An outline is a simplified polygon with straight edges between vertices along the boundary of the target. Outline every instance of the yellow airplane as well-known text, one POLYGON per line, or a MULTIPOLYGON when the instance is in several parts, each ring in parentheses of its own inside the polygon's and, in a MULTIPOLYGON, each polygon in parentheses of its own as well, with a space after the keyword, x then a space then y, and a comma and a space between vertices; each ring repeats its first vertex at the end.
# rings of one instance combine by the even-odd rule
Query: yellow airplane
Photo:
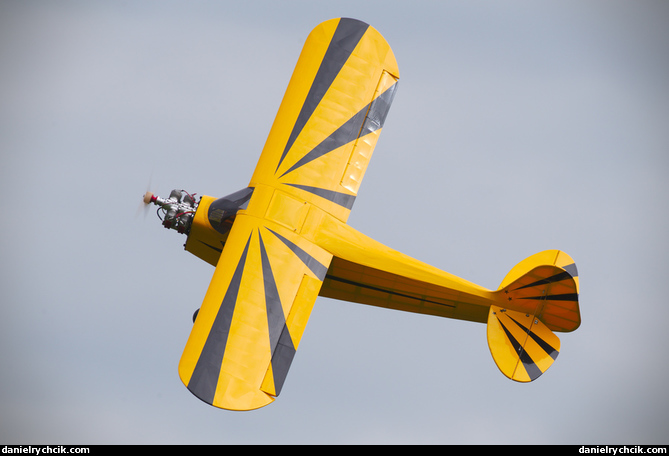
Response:
POLYGON ((321 296, 392 309, 486 323, 488 343, 493 359, 504 375, 520 383, 535 380, 556 360, 561 344, 554 332, 574 331, 580 324, 577 268, 565 252, 550 250, 533 255, 512 268, 497 290, 486 289, 388 248, 350 227, 346 222, 398 86, 399 68, 390 46, 375 28, 355 19, 338 18, 319 24, 308 36, 256 168, 247 188, 222 198, 203 196, 199 199, 182 190, 174 190, 167 199, 146 192, 144 204, 156 204, 164 226, 188 235, 184 249, 216 267, 200 310, 193 316, 194 324, 178 367, 181 380, 194 395, 210 405, 231 410, 251 410, 267 405, 279 395, 317 297, 321 296))

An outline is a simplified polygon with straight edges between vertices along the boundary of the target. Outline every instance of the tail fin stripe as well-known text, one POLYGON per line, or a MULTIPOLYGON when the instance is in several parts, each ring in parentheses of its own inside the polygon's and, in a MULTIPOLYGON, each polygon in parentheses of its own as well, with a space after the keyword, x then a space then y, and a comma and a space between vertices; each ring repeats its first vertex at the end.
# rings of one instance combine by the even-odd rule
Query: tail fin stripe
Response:
POLYGON ((554 360, 556 359, 559 353, 557 350, 536 334, 513 318, 509 316, 509 318, 513 321, 520 327, 527 332, 530 337, 554 360))
POLYGON ((542 372, 535 363, 529 355, 523 348, 520 344, 513 336, 503 323, 498 318, 498 320, 508 339, 518 354, 520 360, 525 368, 526 371, 531 380, 534 380, 540 376, 542 372))
POLYGON ((547 284, 556 282, 569 279, 573 277, 569 272, 565 271, 551 277, 534 282, 527 285, 522 286, 512 291, 514 291, 526 288, 530 288, 535 286, 547 284))
POLYGON ((575 263, 574 263, 561 267, 566 271, 573 277, 578 277, 578 271, 576 266, 575 263))
POLYGON ((559 301, 573 301, 578 302, 578 293, 568 293, 566 294, 546 295, 542 296, 522 297, 516 299, 531 300, 536 300, 559 301))

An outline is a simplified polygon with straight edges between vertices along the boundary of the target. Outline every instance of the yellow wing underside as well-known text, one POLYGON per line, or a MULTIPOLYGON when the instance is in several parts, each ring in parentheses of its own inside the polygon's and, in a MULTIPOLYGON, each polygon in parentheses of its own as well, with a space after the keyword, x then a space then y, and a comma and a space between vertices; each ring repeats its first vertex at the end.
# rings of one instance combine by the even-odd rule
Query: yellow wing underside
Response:
POLYGON ((330 254, 277 225, 248 215, 240 215, 236 221, 213 277, 179 365, 180 377, 191 392, 204 401, 215 406, 236 410, 252 409, 268 404, 280 391, 305 327, 331 258, 330 254))
POLYGON ((271 403, 279 393, 332 259, 332 254, 315 243, 313 235, 322 217, 332 217, 343 222, 347 219, 394 95, 398 76, 397 64, 389 45, 376 30, 364 23, 351 19, 334 19, 318 25, 309 35, 250 183, 253 193, 246 209, 239 211, 221 253, 212 279, 179 364, 180 377, 191 392, 210 405, 233 410, 251 410, 271 403))
POLYGON ((343 221, 347 219, 395 94, 399 73, 394 55, 384 38, 373 28, 359 21, 350 19, 335 19, 320 24, 309 35, 299 59, 249 186, 267 185, 293 195, 301 200, 315 205, 343 221))

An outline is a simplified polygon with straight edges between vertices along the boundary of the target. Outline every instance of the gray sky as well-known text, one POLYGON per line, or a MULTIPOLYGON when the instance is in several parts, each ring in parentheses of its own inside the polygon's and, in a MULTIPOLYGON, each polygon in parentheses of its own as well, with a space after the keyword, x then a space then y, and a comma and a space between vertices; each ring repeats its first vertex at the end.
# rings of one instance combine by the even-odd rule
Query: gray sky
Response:
POLYGON ((669 3, 660 1, 487 2, 141 1, 8 1, 0 2, 0 194, 3 198, 0 342, 0 443, 221 443, 551 443, 666 444, 669 410, 667 354, 669 303, 664 292, 668 248, 669 92, 669 3), (580 272, 582 326, 575 332, 561 335, 561 356, 547 373, 531 384, 515 384, 498 372, 487 347, 485 325, 403 313, 319 298, 279 400, 262 410, 240 413, 218 410, 199 401, 180 383, 176 367, 191 328, 191 316, 203 297, 214 269, 181 249, 186 237, 163 229, 152 213, 135 216, 147 184, 160 195, 176 188, 223 197, 247 185, 307 34, 320 22, 340 15, 360 19, 380 30, 394 50, 402 74, 399 89, 349 221, 357 229, 398 250, 488 288, 496 288, 511 267, 534 252, 558 247, 574 257, 580 272))

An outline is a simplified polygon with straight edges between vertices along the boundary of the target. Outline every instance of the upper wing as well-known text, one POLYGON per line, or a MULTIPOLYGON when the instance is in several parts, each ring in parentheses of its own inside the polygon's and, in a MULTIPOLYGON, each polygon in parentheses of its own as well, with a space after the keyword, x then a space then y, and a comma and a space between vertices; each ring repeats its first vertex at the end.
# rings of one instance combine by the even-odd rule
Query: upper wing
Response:
POLYGON ((265 145, 249 186, 268 185, 294 195, 329 212, 341 220, 346 221, 394 96, 399 76, 396 60, 388 43, 375 29, 358 20, 343 18, 326 21, 315 28, 308 37, 265 145))
POLYGON ((180 377, 189 390, 201 400, 217 407, 233 410, 249 410, 267 405, 279 394, 332 256, 303 238, 277 224, 245 214, 239 214, 234 224, 222 253, 179 364, 180 377))

